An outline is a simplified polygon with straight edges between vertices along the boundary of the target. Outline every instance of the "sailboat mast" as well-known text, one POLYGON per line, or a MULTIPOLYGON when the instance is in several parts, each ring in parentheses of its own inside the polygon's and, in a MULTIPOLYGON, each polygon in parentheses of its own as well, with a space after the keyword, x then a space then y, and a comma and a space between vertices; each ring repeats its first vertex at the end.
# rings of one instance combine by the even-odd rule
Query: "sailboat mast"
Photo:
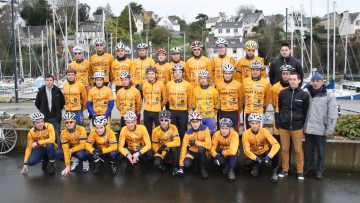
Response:
POLYGON ((19 59, 20 73, 20 77, 23 78, 24 78, 23 62, 22 55, 21 45, 20 38, 20 27, 18 24, 17 29, 17 33, 19 42, 18 46, 19 52, 19 59))
POLYGON ((335 27, 336 29, 335 20, 336 20, 335 13, 335 8, 336 2, 333 2, 333 17, 334 15, 333 20, 333 75, 332 79, 335 80, 335 60, 336 44, 336 31, 335 27))
POLYGON ((28 35, 28 44, 29 60, 29 77, 33 76, 32 75, 32 69, 31 65, 32 67, 31 60, 31 42, 30 29, 28 25, 27 29, 28 35))
POLYGON ((313 33, 312 18, 312 3, 314 2, 310 1, 310 72, 312 76, 313 72, 313 33))
POLYGON ((76 4, 75 9, 75 40, 76 46, 79 42, 78 37, 78 20, 79 22, 78 16, 79 18, 78 14, 79 16, 78 11, 78 7, 79 1, 77 0, 75 0, 76 4))
POLYGON ((303 68, 304 64, 304 55, 303 53, 304 49, 303 51, 304 47, 304 37, 303 22, 303 5, 300 5, 301 9, 301 32, 300 30, 301 38, 301 65, 303 68))
POLYGON ((130 2, 128 6, 129 16, 129 20, 130 36, 130 43, 131 53, 131 57, 132 61, 134 59, 133 50, 133 45, 132 30, 131 15, 131 11, 130 2))
MULTIPOLYGON (((330 66, 329 68, 330 64, 330 22, 329 5, 329 0, 327 0, 327 82, 331 81, 330 80, 330 74, 329 76, 330 72, 330 66)), ((334 28, 335 30, 335 27, 334 28)))

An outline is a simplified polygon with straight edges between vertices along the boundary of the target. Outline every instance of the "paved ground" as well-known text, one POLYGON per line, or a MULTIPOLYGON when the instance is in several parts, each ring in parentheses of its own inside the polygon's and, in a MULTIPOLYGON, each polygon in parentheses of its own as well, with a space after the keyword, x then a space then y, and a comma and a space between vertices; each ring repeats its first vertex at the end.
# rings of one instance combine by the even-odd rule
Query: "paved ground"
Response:
POLYGON ((73 173, 68 177, 61 177, 60 173, 63 163, 57 162, 56 176, 48 176, 42 172, 40 164, 30 168, 29 176, 23 176, 19 174, 23 153, 13 152, 7 156, 0 156, 0 203, 15 202, 90 202, 107 202, 111 201, 122 202, 219 202, 245 202, 254 203, 258 202, 305 203, 315 202, 320 203, 349 203, 358 203, 360 199, 360 172, 332 171, 327 171, 324 179, 320 181, 312 178, 306 178, 304 182, 298 182, 293 175, 275 184, 269 182, 270 171, 264 169, 257 178, 252 177, 246 172, 242 170, 237 175, 237 180, 233 183, 228 183, 220 173, 221 172, 214 169, 210 169, 210 176, 208 180, 202 180, 195 174, 187 172, 185 178, 181 179, 172 177, 166 172, 162 174, 153 168, 147 175, 140 174, 138 169, 131 174, 124 175, 124 164, 119 165, 120 170, 116 178, 111 175, 108 167, 104 167, 100 174, 96 176, 90 173, 85 175, 73 173))

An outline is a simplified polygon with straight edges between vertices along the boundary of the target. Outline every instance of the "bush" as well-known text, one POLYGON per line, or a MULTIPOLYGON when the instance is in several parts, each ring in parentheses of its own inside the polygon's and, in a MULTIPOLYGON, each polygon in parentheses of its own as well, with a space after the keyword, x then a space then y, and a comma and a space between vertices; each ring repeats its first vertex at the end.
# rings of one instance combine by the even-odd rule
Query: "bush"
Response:
POLYGON ((346 137, 350 139, 360 139, 360 115, 345 115, 347 116, 342 116, 338 118, 337 123, 335 130, 335 135, 346 137))

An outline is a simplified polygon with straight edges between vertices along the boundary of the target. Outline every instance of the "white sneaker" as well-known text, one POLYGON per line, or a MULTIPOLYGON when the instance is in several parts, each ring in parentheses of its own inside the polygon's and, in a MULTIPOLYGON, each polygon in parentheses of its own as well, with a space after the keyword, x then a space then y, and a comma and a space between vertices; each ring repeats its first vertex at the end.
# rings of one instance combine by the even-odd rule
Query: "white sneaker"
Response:
POLYGON ((83 173, 87 173, 89 170, 89 161, 83 161, 83 173))
POLYGON ((71 157, 71 163, 70 170, 73 171, 74 171, 79 163, 79 159, 76 157, 71 157))

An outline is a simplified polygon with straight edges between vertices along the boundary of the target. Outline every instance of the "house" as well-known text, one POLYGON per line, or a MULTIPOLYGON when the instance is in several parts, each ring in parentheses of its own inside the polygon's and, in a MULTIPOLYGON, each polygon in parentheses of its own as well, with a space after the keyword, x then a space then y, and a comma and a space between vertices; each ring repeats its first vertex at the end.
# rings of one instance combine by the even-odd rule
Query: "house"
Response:
POLYGON ((268 26, 272 24, 275 24, 277 26, 281 26, 281 24, 284 18, 284 16, 280 14, 275 14, 277 15, 273 15, 265 16, 264 20, 265 20, 266 25, 268 25, 268 26))
POLYGON ((209 18, 206 22, 205 27, 207 29, 212 29, 215 25, 216 23, 221 21, 221 18, 219 17, 213 17, 209 18))
POLYGON ((135 25, 137 29, 137 33, 141 33, 144 29, 144 19, 142 15, 140 14, 134 14, 133 17, 134 17, 135 25))
MULTIPOLYGON (((296 31, 300 31, 301 29, 301 21, 303 22, 303 30, 306 32, 310 32, 311 22, 311 17, 307 17, 303 16, 302 19, 300 14, 292 13, 290 14, 288 14, 287 19, 288 19, 287 26, 288 24, 287 28, 288 32, 296 31)), ((281 24, 285 32, 286 30, 286 16, 281 24)))
MULTIPOLYGON (((325 29, 327 29, 328 25, 328 15, 326 15, 328 14, 324 15, 321 19, 319 23, 320 25, 324 26, 325 29)), ((342 19, 342 14, 337 14, 339 13, 335 12, 335 28, 338 28, 342 19)), ((333 26, 334 20, 334 12, 330 13, 329 12, 330 28, 332 31, 334 26, 334 24, 333 26)))
POLYGON ((145 11, 146 15, 153 19, 153 20, 158 21, 159 18, 157 14, 156 14, 152 11, 145 11))
POLYGON ((358 32, 360 32, 360 12, 354 13, 350 13, 347 11, 346 11, 341 14, 343 14, 342 19, 339 26, 339 32, 341 36, 350 35, 354 35, 358 32))
POLYGON ((229 18, 228 20, 215 23, 214 30, 213 32, 215 37, 232 38, 246 37, 244 36, 253 32, 252 31, 253 27, 258 26, 260 21, 265 18, 265 17, 262 12, 257 12, 259 13, 240 14, 239 16, 234 16, 229 18))
POLYGON ((171 16, 164 16, 166 17, 162 17, 158 19, 157 24, 158 26, 162 26, 167 28, 167 29, 171 31, 175 31, 180 32, 180 26, 177 21, 177 20, 174 16, 170 17, 171 16))
MULTIPOLYGON (((231 56, 237 61, 242 57, 246 56, 245 55, 245 52, 243 48, 244 47, 244 43, 241 39, 237 38, 233 38, 231 39, 227 39, 228 42, 227 55, 231 56)), ((217 51, 215 43, 216 39, 217 38, 212 38, 214 39, 207 39, 206 46, 207 56, 211 59, 217 56, 217 51)))
POLYGON ((41 38, 41 36, 43 31, 44 41, 44 45, 46 42, 47 31, 46 26, 26 26, 28 27, 23 26, 21 27, 20 28, 20 36, 22 40, 20 41, 22 46, 28 46, 29 44, 29 34, 30 32, 30 37, 31 45, 36 45, 41 46, 42 43, 41 38))

